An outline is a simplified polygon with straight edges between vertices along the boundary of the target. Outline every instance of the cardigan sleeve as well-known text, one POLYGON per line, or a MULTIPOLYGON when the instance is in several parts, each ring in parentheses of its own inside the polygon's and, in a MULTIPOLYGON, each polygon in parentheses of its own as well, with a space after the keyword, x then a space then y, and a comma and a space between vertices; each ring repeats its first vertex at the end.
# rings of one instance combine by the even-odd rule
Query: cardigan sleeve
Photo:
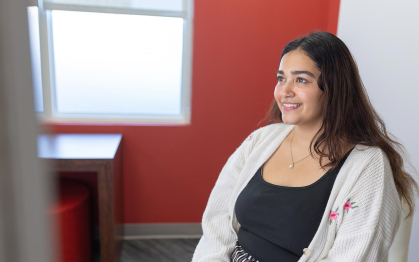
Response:
POLYGON ((254 131, 242 143, 229 158, 227 162, 222 169, 211 193, 202 219, 202 226, 203 234, 194 252, 192 262, 230 262, 230 256, 234 249, 236 237, 230 224, 229 203, 232 196, 232 192, 245 161, 246 156, 250 153, 250 148, 254 141, 254 131))
POLYGON ((402 217, 402 213, 401 202, 396 189, 389 161, 386 154, 380 148, 373 148, 372 151, 373 156, 361 173, 353 187, 349 192, 347 198, 330 212, 330 218, 335 216, 338 218, 329 220, 329 226, 337 226, 335 239, 333 245, 326 256, 318 261, 329 262, 335 261, 344 262, 367 262, 388 261, 388 253, 400 224, 402 217))

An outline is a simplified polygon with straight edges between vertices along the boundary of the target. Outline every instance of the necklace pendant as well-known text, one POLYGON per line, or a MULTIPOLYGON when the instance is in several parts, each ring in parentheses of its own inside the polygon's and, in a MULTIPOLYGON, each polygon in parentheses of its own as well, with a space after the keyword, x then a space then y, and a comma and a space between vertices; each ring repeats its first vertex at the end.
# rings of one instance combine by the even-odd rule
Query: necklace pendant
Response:
POLYGON ((291 169, 293 169, 294 165, 294 163, 293 163, 288 167, 291 169))

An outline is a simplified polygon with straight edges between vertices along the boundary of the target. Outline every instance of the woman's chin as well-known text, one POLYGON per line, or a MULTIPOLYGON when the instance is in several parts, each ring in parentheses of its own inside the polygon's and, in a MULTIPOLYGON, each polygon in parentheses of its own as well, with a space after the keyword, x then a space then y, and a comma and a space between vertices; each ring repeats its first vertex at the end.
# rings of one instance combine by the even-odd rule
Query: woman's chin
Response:
POLYGON ((295 125, 296 123, 296 121, 292 119, 284 118, 283 116, 282 121, 284 123, 290 125, 295 125))

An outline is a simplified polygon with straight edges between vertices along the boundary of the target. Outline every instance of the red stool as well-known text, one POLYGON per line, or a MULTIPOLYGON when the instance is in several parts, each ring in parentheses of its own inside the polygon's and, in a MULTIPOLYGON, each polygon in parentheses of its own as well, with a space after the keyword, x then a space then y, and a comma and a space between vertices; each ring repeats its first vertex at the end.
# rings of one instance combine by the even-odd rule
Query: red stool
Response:
POLYGON ((61 262, 91 262, 92 260, 91 225, 90 208, 90 197, 88 188, 83 184, 73 180, 60 178, 59 181, 58 200, 51 209, 52 214, 58 222, 58 236, 61 262))

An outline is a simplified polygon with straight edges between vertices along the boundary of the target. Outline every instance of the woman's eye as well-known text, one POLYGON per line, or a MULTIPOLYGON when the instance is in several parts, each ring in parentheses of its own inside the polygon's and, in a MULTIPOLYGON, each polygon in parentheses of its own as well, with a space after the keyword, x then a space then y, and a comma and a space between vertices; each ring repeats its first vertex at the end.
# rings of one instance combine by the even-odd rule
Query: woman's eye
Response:
POLYGON ((279 82, 285 81, 284 80, 284 78, 280 76, 277 77, 278 81, 279 82))
POLYGON ((306 79, 299 77, 297 78, 297 82, 304 83, 308 82, 307 81, 306 79))

